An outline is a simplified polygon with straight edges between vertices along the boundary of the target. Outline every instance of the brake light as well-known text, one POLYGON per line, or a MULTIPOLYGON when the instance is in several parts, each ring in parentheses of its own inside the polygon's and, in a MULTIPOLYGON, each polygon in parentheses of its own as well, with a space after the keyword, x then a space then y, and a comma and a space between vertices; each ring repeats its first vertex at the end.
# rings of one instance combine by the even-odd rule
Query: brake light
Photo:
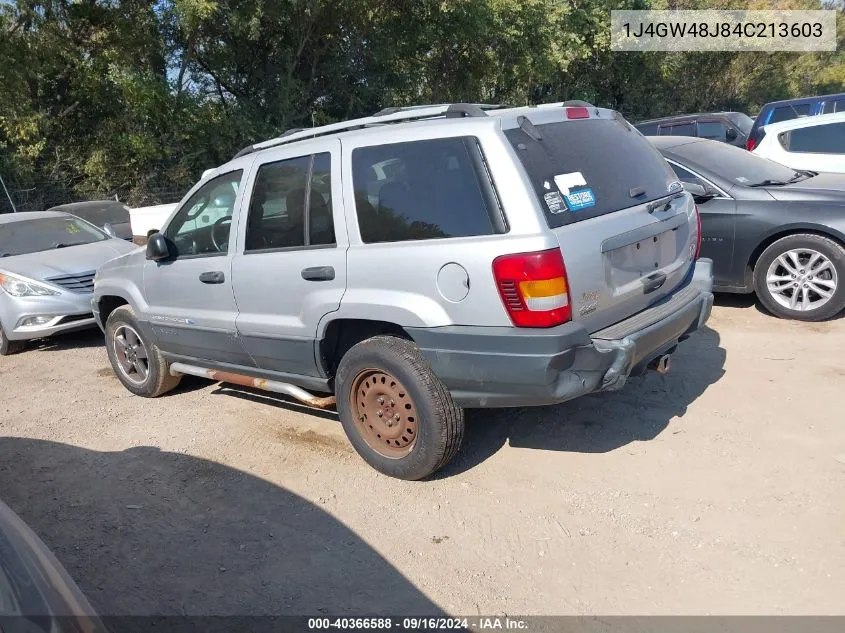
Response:
POLYGON ((702 239, 702 230, 700 214, 696 204, 695 208, 696 222, 696 243, 694 256, 694 260, 698 259, 700 254, 702 239))
POLYGON ((568 107, 566 109, 567 119, 580 119, 589 118, 589 113, 588 108, 584 107, 568 107))
POLYGON ((520 327, 548 328, 556 326, 571 320, 571 307, 567 276, 560 248, 542 251, 499 256, 493 262, 493 272, 502 301, 514 325, 520 327))
POLYGON ((756 146, 757 142, 755 138, 749 137, 746 142, 746 149, 749 151, 753 151, 756 146))

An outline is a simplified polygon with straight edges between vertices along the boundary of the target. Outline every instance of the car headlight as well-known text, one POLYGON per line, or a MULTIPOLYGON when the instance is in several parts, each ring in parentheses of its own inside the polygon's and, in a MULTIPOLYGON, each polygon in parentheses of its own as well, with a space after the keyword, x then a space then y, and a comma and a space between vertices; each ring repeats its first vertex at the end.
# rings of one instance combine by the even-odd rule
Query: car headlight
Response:
POLYGON ((37 282, 5 273, 0 273, 0 287, 7 293, 12 296, 19 297, 25 297, 59 295, 59 292, 37 282))

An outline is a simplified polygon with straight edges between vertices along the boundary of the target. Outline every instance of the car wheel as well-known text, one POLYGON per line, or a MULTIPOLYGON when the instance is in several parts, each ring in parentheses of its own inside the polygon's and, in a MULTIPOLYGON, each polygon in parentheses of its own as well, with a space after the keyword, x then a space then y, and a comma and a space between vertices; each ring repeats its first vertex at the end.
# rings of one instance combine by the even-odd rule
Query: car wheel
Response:
POLYGON ((168 366, 156 345, 144 338, 132 308, 126 305, 116 308, 109 316, 106 323, 106 346, 109 359, 116 376, 130 392, 143 397, 157 397, 173 389, 179 384, 181 377, 170 375, 168 366))
POLYGON ((392 336, 376 336, 356 344, 343 356, 337 372, 335 389, 339 415, 345 431, 354 448, 373 468, 389 476, 407 480, 417 480, 427 477, 447 464, 458 453, 464 434, 464 410, 457 406, 445 386, 433 373, 413 342, 392 336))
POLYGON ((807 321, 818 321, 833 317, 845 308, 845 248, 828 238, 812 234, 798 234, 785 237, 770 245, 761 255, 755 268, 755 287, 758 297, 765 307, 778 317, 807 321))
POLYGON ((15 354, 24 350, 26 344, 25 341, 14 341, 7 338, 1 326, 0 329, 0 355, 5 356, 15 354))

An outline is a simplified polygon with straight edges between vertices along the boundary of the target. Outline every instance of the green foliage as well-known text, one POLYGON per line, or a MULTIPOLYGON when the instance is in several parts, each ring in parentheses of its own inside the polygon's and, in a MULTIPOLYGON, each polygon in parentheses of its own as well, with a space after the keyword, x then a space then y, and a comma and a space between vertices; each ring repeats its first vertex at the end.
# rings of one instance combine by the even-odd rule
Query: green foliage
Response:
MULTIPOLYGON (((389 105, 463 101, 526 104, 580 98, 620 110, 632 120, 681 112, 730 108, 753 112, 768 100, 806 94, 845 91, 845 54, 733 53, 610 53, 609 18, 610 9, 748 7, 748 1, 716 0, 231 0, 18 0, 16 4, 0 3, 0 175, 14 183, 37 183, 35 203, 116 194, 132 204, 152 203, 184 192, 204 169, 224 162, 242 146, 292 127, 305 127, 367 114, 389 105)), ((816 0, 759 0, 762 8, 818 8, 816 0)), ((839 20, 839 42, 845 42, 845 20, 839 20)))

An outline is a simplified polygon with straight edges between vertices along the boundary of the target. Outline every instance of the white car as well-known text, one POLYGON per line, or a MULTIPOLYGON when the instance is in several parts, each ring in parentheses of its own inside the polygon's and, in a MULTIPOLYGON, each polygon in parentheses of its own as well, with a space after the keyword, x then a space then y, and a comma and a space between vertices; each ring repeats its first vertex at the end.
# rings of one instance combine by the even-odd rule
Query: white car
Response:
POLYGON ((764 136, 752 152, 798 170, 845 173, 845 112, 798 118, 767 125, 763 128, 764 136))

